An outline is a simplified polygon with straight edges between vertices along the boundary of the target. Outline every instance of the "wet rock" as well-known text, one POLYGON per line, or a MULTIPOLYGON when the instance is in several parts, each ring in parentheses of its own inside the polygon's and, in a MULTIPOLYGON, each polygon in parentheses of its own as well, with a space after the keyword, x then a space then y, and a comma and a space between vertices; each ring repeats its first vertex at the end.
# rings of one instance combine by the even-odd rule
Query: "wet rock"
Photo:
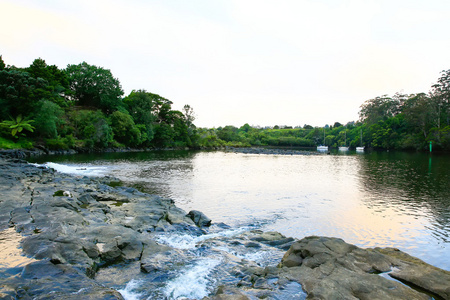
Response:
POLYGON ((112 299, 123 299, 123 297, 115 290, 102 286, 70 266, 63 264, 53 264, 49 261, 44 260, 28 264, 23 270, 20 276, 14 279, 8 280, 4 283, 9 289, 6 294, 17 299, 112 299))
POLYGON ((268 245, 284 250, 288 250, 295 241, 293 238, 288 238, 281 234, 277 232, 264 232, 260 230, 254 230, 247 233, 246 233, 248 237, 250 240, 259 242, 268 245))
POLYGON ((149 241, 148 243, 144 245, 144 248, 141 259, 141 270, 146 273, 156 272, 163 270, 171 270, 176 269, 177 264, 182 261, 183 256, 182 252, 169 246, 165 245, 161 245, 153 241, 149 241))
POLYGON ((446 271, 425 263, 420 260, 394 248, 375 248, 375 250, 389 257, 392 265, 396 266, 392 272, 389 275, 394 278, 421 288, 445 299, 450 299, 450 272, 446 271))
POLYGON ((205 299, 218 300, 250 300, 250 298, 243 293, 240 289, 237 289, 232 287, 224 286, 220 286, 217 291, 215 296, 210 297, 206 297, 205 299))
POLYGON ((428 265, 423 262, 413 264, 399 251, 394 251, 402 254, 393 256, 392 251, 379 249, 362 249, 346 243, 342 239, 322 237, 307 237, 293 244, 284 256, 280 265, 283 276, 289 279, 298 281, 311 299, 334 299, 339 298, 344 299, 428 299, 428 296, 398 282, 376 275, 380 273, 394 270, 390 275, 402 279, 404 283, 410 282, 446 299, 448 299, 447 288, 444 282, 450 282, 450 273, 428 265), (435 283, 431 283, 434 279, 438 279, 435 283))
POLYGON ((198 226, 201 227, 209 227, 211 224, 211 219, 209 219, 206 215, 199 211, 193 210, 191 210, 188 214, 187 216, 198 226))

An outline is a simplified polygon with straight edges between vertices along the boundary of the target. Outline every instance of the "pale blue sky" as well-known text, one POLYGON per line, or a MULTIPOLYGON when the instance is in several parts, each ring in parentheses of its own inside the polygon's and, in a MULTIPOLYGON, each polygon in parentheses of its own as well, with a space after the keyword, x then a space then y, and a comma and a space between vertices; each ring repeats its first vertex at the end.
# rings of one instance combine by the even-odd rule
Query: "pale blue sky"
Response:
POLYGON ((299 125, 310 124, 314 126, 357 120, 359 107, 365 100, 385 94, 427 92, 439 76, 439 71, 450 68, 450 39, 447 34, 450 27, 450 0, 407 1, 403 0, 354 0, 350 1, 312 0, 193 0, 161 0, 155 1, 133 0, 98 0, 62 1, 2 0, 0 4, 0 53, 7 64, 26 67, 38 56, 63 69, 67 64, 77 64, 83 61, 109 69, 120 81, 127 95, 133 89, 144 89, 172 100, 176 109, 181 109, 184 104, 191 104, 197 115, 196 126, 214 127, 228 125, 299 125))

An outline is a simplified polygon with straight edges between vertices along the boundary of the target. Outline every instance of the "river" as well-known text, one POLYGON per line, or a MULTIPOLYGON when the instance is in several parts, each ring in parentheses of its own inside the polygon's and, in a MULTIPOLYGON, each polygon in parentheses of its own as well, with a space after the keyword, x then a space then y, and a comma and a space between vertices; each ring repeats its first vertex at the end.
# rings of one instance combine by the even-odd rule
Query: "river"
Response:
POLYGON ((247 154, 219 151, 161 151, 157 152, 117 153, 42 157, 34 158, 33 162, 44 163, 62 172, 92 176, 111 175, 142 191, 174 199, 177 205, 187 211, 194 209, 202 211, 216 223, 223 222, 235 229, 250 226, 267 231, 277 231, 287 236, 300 239, 306 236, 317 235, 338 237, 361 247, 395 247, 442 269, 450 270, 450 156, 433 153, 378 152, 360 153, 351 152, 314 155, 270 155, 247 154))

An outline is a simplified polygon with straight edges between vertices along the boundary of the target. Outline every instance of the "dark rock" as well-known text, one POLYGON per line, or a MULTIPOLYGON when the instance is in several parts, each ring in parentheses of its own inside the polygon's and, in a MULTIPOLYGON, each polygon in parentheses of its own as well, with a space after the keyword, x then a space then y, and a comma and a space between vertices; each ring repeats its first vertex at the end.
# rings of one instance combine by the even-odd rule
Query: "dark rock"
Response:
POLYGON ((243 293, 240 289, 237 289, 232 287, 224 286, 220 286, 217 291, 215 296, 210 297, 206 297, 205 299, 218 300, 249 300, 250 298, 243 293))
POLYGON ((194 210, 193 210, 189 212, 187 216, 192 219, 192 220, 197 226, 202 227, 209 227, 211 224, 211 219, 209 219, 206 215, 201 212, 194 210))
POLYGON ((16 297, 22 299, 124 299, 117 291, 102 286, 97 283, 75 269, 68 265, 61 264, 55 265, 48 261, 39 261, 27 265, 24 269, 20 277, 15 282, 11 282, 11 286, 16 286, 16 297))
POLYGON ((259 243, 253 242, 249 242, 245 244, 245 247, 250 248, 261 248, 261 245, 259 243))

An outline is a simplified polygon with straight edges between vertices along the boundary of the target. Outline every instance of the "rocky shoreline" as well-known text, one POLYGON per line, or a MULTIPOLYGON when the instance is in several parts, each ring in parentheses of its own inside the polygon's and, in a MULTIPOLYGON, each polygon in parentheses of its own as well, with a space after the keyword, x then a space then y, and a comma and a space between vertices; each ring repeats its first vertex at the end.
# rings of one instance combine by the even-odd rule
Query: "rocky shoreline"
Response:
MULTIPOLYGON (((298 286, 297 290, 304 292, 295 299, 393 299, 450 299, 450 272, 437 268, 394 248, 363 249, 346 243, 342 239, 325 237, 308 237, 298 241, 275 232, 263 232, 256 230, 244 231, 232 236, 210 234, 210 228, 227 230, 226 224, 215 224, 199 211, 186 212, 176 207, 172 200, 139 192, 132 188, 117 186, 117 180, 111 177, 97 178, 79 177, 60 174, 53 170, 32 165, 11 155, 4 155, 0 160, 0 240, 12 230, 20 235, 21 254, 34 259, 15 265, 6 258, 0 266, 0 299, 125 299, 116 287, 123 287, 134 278, 147 278, 148 289, 162 286, 185 261, 190 259, 188 251, 162 243, 159 238, 163 234, 170 237, 184 234, 198 238, 194 248, 198 251, 204 249, 224 249, 228 247, 251 249, 270 247, 286 254, 277 264, 263 266, 230 252, 226 253, 225 267, 228 280, 217 282, 203 299, 282 299, 282 293, 289 293, 289 286, 298 286), (208 234, 214 237, 207 241, 201 238, 208 234)), ((177 299, 177 294, 173 293, 165 298, 177 299)))

